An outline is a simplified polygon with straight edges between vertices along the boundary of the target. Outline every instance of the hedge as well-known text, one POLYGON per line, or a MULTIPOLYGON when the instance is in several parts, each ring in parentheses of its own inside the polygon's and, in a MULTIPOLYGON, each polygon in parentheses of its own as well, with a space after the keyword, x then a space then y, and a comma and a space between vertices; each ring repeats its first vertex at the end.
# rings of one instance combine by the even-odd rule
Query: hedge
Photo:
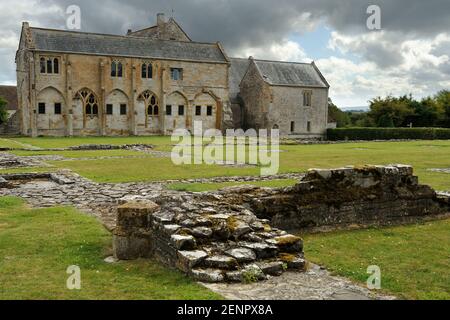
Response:
POLYGON ((416 140, 443 140, 450 139, 450 128, 338 128, 336 129, 327 129, 327 139, 332 141, 349 140, 405 140, 409 139, 416 140))

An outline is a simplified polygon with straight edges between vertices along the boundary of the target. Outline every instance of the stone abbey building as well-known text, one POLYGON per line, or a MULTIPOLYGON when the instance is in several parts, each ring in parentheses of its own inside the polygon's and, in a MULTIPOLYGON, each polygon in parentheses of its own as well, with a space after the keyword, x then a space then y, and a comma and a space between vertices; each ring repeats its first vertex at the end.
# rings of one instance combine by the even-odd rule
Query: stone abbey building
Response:
POLYGON ((134 32, 130 30, 124 36, 35 28, 24 22, 16 58, 17 70, 18 114, 21 133, 29 136, 118 135, 134 135, 171 134, 177 127, 192 130, 194 121, 199 120, 203 121, 203 129, 254 128, 278 128, 283 136, 320 137, 325 133, 327 125, 327 105, 329 85, 314 64, 305 64, 246 59, 229 58, 220 43, 202 43, 192 41, 173 18, 166 21, 163 14, 158 14, 156 26, 134 32))

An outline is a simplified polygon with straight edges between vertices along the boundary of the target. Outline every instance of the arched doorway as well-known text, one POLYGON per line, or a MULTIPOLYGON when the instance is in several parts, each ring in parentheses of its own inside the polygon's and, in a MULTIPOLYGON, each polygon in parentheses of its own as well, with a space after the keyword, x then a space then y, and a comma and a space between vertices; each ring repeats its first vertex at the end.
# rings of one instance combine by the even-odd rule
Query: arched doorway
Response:
POLYGON ((186 128, 186 120, 188 109, 188 101, 186 97, 181 93, 176 91, 167 96, 166 100, 165 127, 167 131, 172 131, 178 129, 182 129, 186 128))
POLYGON ((129 100, 127 95, 123 91, 116 89, 110 92, 106 99, 105 105, 106 105, 105 113, 105 117, 106 133, 109 135, 120 135, 129 133, 130 125, 129 126, 130 120, 129 100))
POLYGON ((52 87, 47 87, 39 92, 37 96, 37 119, 36 127, 37 125, 38 134, 49 135, 63 135, 65 128, 65 123, 63 115, 63 111, 65 106, 65 100, 62 94, 56 88, 52 87))

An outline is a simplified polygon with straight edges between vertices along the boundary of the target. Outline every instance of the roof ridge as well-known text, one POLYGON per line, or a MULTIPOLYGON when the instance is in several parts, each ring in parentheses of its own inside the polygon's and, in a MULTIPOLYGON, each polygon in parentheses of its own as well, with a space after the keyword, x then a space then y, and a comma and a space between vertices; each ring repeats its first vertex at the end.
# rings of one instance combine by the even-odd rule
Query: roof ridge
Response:
POLYGON ((106 36, 127 39, 138 39, 150 41, 174 42, 184 43, 188 43, 201 44, 217 46, 217 43, 206 42, 190 41, 169 40, 159 39, 153 39, 144 37, 134 36, 120 35, 112 34, 100 33, 90 32, 86 32, 70 30, 54 29, 50 28, 34 27, 30 27, 30 29, 34 29, 46 31, 51 31, 65 33, 71 33, 89 35, 106 36))
POLYGON ((311 63, 303 62, 298 62, 282 61, 271 60, 259 59, 253 59, 254 61, 259 62, 264 62, 277 63, 294 64, 311 65, 312 65, 312 61, 311 63))
POLYGON ((230 57, 230 59, 241 60, 249 60, 249 58, 244 58, 234 57, 230 57))

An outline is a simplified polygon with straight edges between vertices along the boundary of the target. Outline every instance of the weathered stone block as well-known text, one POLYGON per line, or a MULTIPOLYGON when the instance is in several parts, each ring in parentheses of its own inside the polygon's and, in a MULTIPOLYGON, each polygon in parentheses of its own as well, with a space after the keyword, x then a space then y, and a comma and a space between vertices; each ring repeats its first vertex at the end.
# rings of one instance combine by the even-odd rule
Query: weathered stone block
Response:
POLYGON ((153 248, 153 244, 150 237, 146 237, 129 235, 126 236, 114 234, 113 237, 113 250, 115 258, 121 260, 132 260, 140 258, 146 258, 151 257, 153 248))
POLYGON ((239 263, 251 262, 255 260, 256 260, 256 255, 254 251, 250 249, 246 248, 237 248, 226 251, 226 254, 236 259, 239 263))
POLYGON ((141 200, 143 201, 136 201, 125 203, 119 206, 118 205, 117 225, 125 228, 129 227, 134 228, 148 228, 148 215, 149 215, 155 212, 159 209, 159 205, 151 201, 145 200, 147 201, 141 200))
POLYGON ((225 278, 222 270, 210 269, 193 269, 191 272, 192 277, 198 281, 203 282, 213 283, 220 282, 224 281, 225 278))
POLYGON ((273 276, 280 276, 283 272, 284 271, 283 266, 283 262, 277 261, 273 261, 275 262, 265 262, 257 263, 258 267, 261 269, 264 274, 272 275, 273 276))
POLYGON ((216 256, 208 257, 204 262, 206 266, 210 268, 214 268, 230 270, 235 269, 237 266, 237 261, 233 257, 227 256, 218 255, 216 256))
POLYGON ((178 251, 178 260, 177 267, 184 272, 189 273, 192 269, 193 268, 201 263, 208 255, 205 251, 199 250, 195 250, 197 251, 178 251))
POLYGON ((195 248, 196 244, 195 238, 193 236, 189 235, 180 235, 176 234, 171 236, 171 242, 174 247, 178 250, 191 250, 195 248))

